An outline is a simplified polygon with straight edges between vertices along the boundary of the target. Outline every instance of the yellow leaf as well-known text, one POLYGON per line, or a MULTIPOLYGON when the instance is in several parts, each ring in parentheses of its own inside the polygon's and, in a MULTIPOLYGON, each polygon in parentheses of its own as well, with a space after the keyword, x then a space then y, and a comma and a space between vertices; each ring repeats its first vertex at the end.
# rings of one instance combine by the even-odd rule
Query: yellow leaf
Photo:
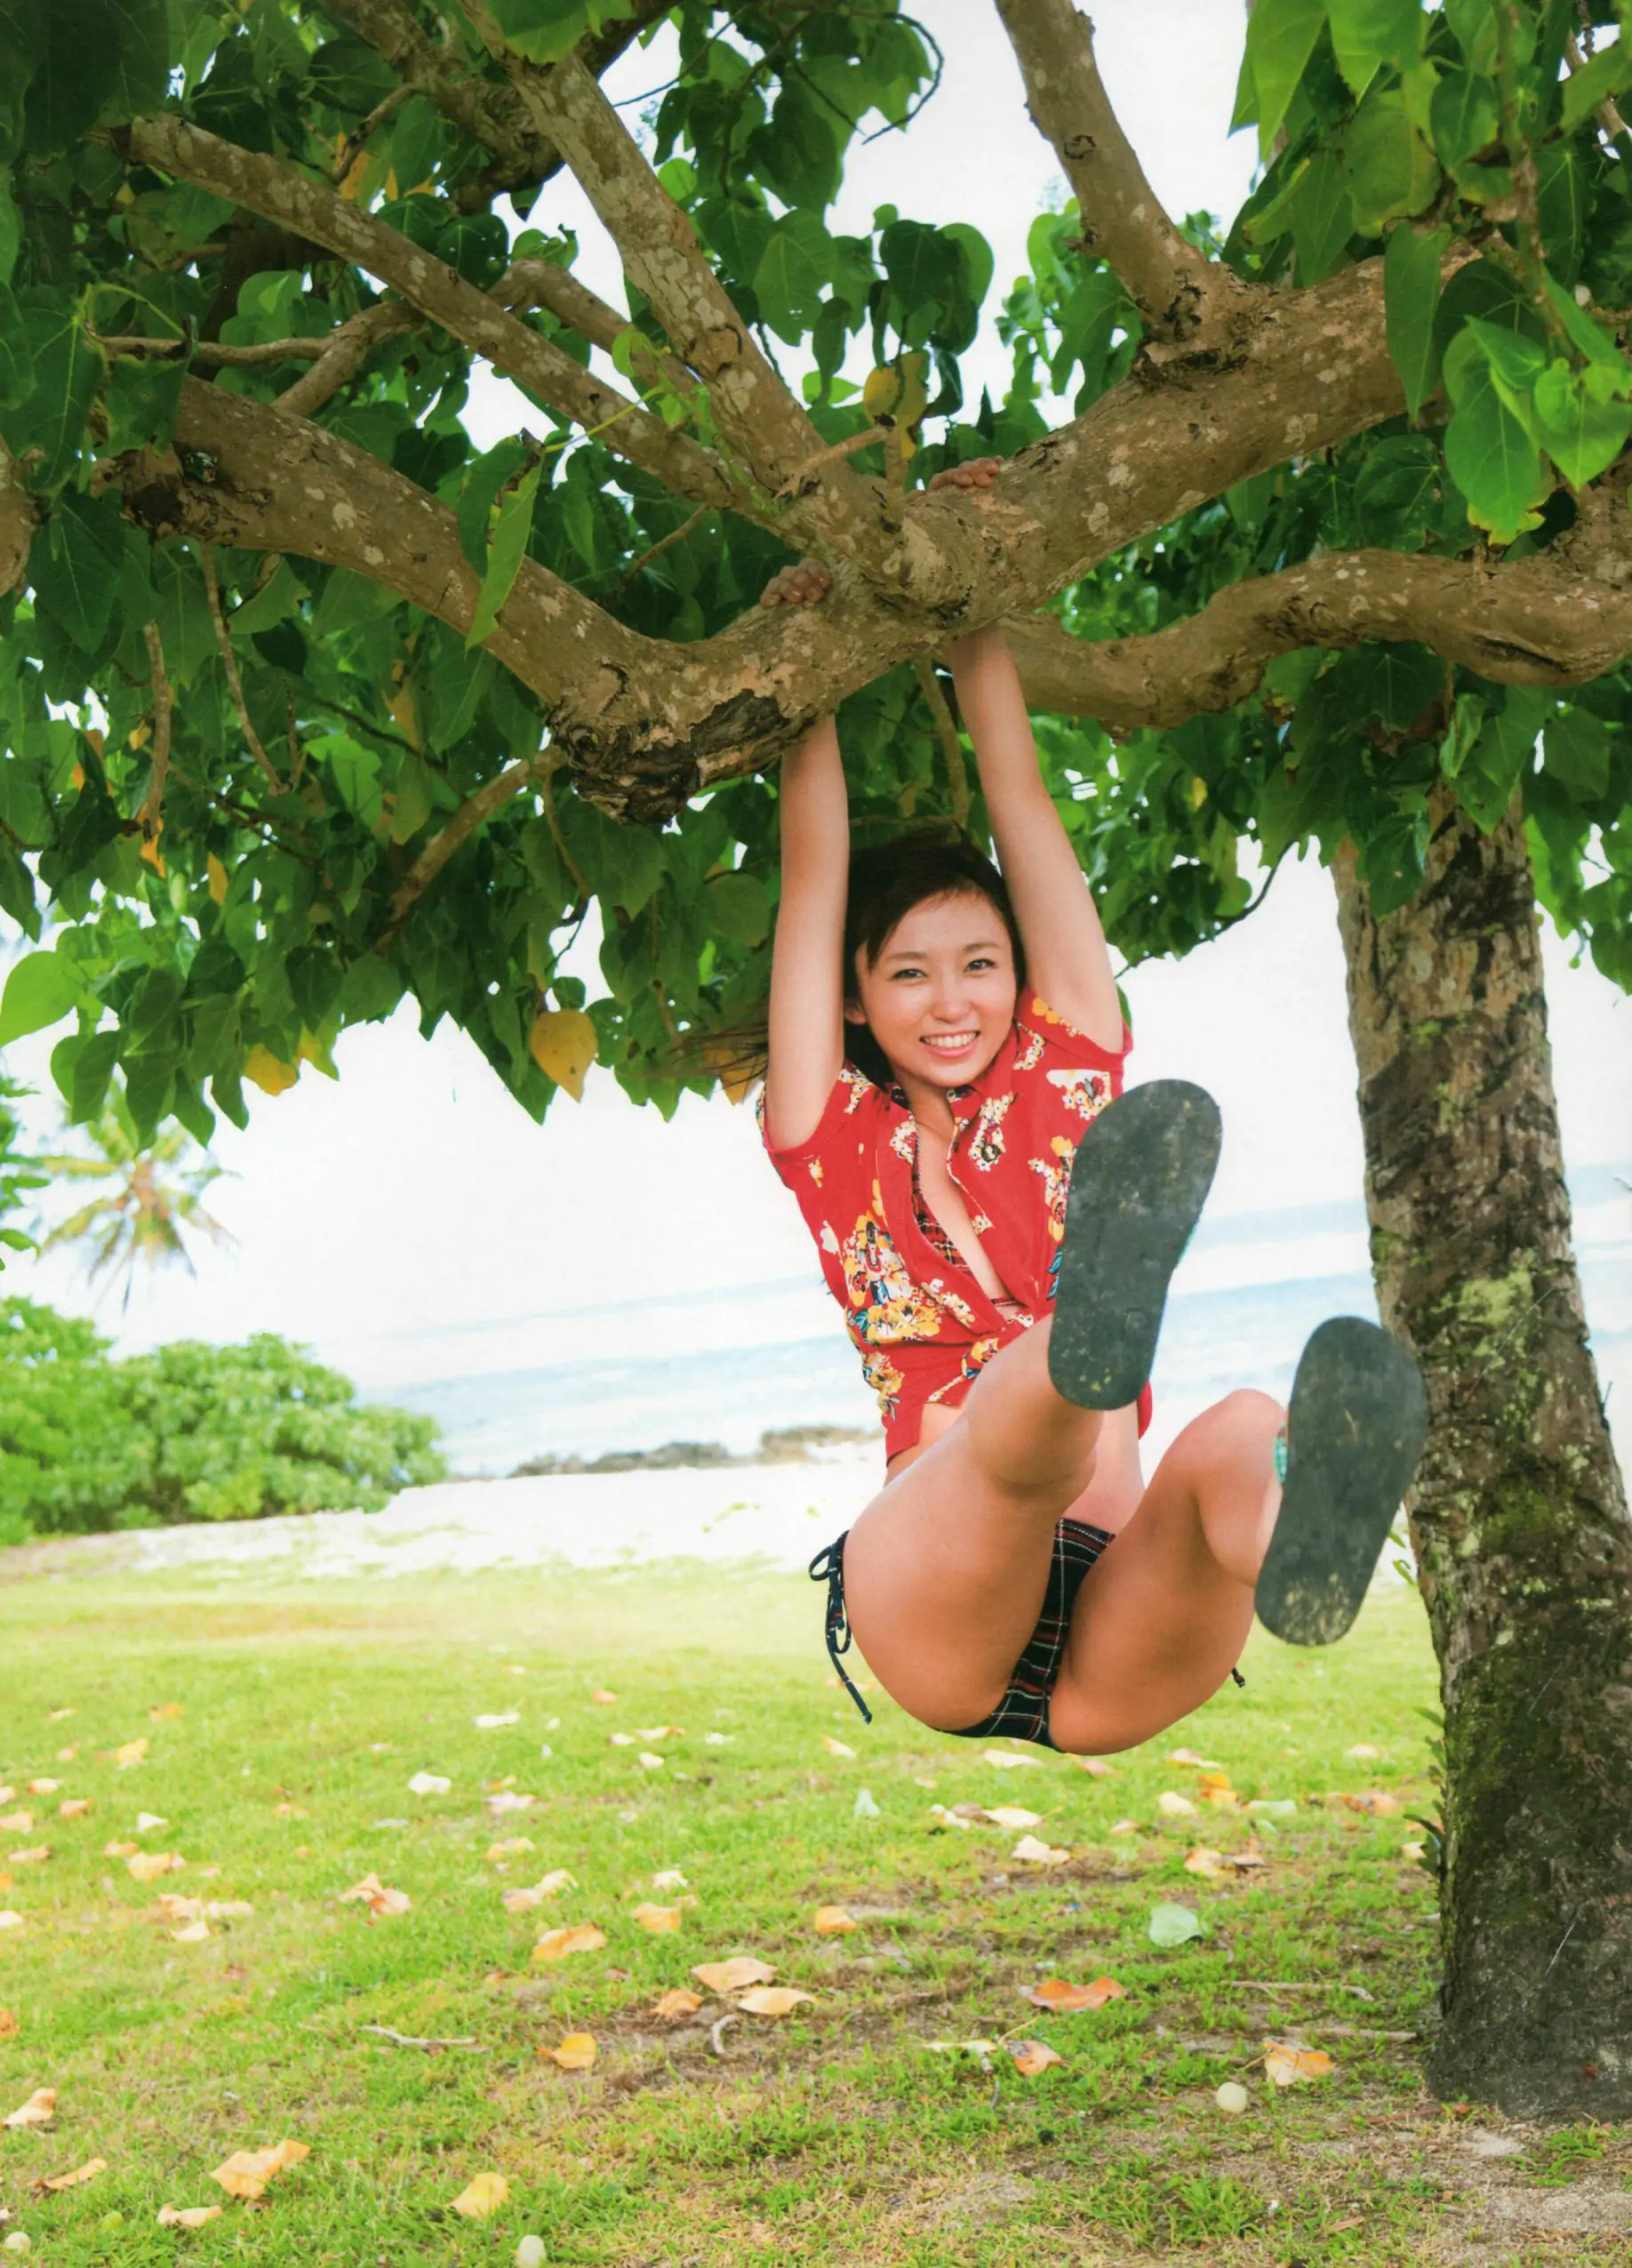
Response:
POLYGON ((781 2017, 790 2014, 798 2005, 813 2003, 814 1995, 794 1988, 776 1986, 759 1986, 740 1994, 736 2000, 737 2008, 751 2014, 772 2017, 781 2017))
POLYGON ((855 1750, 842 1741, 825 1734, 822 1737, 822 1745, 827 1751, 834 1755, 853 1759, 857 1753, 855 1750))
POLYGON ((1064 2057, 1052 2048, 1040 2041, 1017 2041, 1009 2043, 1009 2051, 1016 2070, 1021 2076, 1031 2077, 1050 2066, 1064 2064, 1064 2057))
POLYGON ((409 1895, 400 1890, 382 1885, 376 1873, 371 1872, 347 1891, 339 1895, 339 1902, 362 1901, 367 1904, 371 1917, 399 1915, 410 1910, 412 1903, 409 1895))
POLYGON ((72 2171, 59 2176, 39 2177, 30 2185, 40 2192, 60 2192, 86 2184, 107 2168, 108 2161, 97 2157, 72 2171))
POLYGON ((982 1761, 999 1768, 1018 1768, 1028 1767, 1041 1768, 1043 1759, 1032 1755, 1004 1751, 989 1747, 981 1751, 982 1761))
POLYGON ((173 1700, 148 1708, 149 1719, 161 1719, 180 1718, 184 1712, 182 1705, 173 1700))
POLYGON ((1124 1988, 1109 1976, 1102 1975, 1084 1986, 1055 1978, 1046 1979, 1033 1987, 1022 1988, 1022 1996, 1037 2007, 1048 2011, 1063 2012, 1098 2008, 1109 2000, 1124 1997, 1124 1988))
POLYGON ((542 2052, 564 2070, 588 2070, 596 2061, 597 2047, 593 2036, 583 2032, 566 2034, 556 2047, 545 2048, 542 2052))
POLYGON ((460 2194, 452 2200, 452 2209, 467 2217, 475 2218, 486 2217, 508 2201, 509 2193, 508 2179, 498 2172, 484 2172, 476 2176, 460 2194))
POLYGON ((47 2124, 53 2119, 57 2099, 57 2090, 47 2087, 36 2089, 25 2104, 4 2118, 3 2124, 9 2128, 18 2129, 47 2124))
POLYGON ((684 1890, 690 1887, 687 1879, 679 1869, 665 1869, 654 1873, 651 1879, 652 1887, 663 1890, 684 1890))
POLYGON ((1040 1823, 1040 1815, 1023 1807, 1004 1806, 984 1809, 980 1815, 992 1823, 1006 1830, 1018 1831, 1031 1828, 1040 1823))
POLYGON ((151 836, 145 834, 139 851, 140 859, 149 865, 162 879, 166 873, 165 864, 159 847, 159 838, 163 824, 161 821, 156 823, 151 836))
POLYGON ((1339 1795, 1328 1799, 1353 1810, 1374 1815, 1382 1815, 1398 1812, 1402 1807, 1400 1799, 1391 1792, 1384 1791, 1369 1791, 1339 1795))
POLYGON ((604 1687, 594 1689, 589 1695, 590 1703, 598 1705, 616 1705, 619 1695, 604 1687))
POLYGON ((25 1791, 32 1796, 55 1793, 60 1788, 60 1782, 54 1778, 35 1778, 27 1783, 25 1791))
POLYGON ((225 865, 214 853, 209 853, 206 859, 206 870, 209 895, 218 907, 223 903, 228 892, 228 879, 225 865))
POLYGON ((0 1815, 0 1831, 20 1833, 27 1833, 32 1831, 34 1815, 31 1810, 21 1809, 0 1815))
POLYGON ((89 1814, 92 1807, 92 1799, 65 1799, 59 1806, 60 1816, 66 1818, 80 1817, 89 1814))
POLYGON ((156 2219, 160 2226, 176 2226, 195 2229, 204 2225, 224 2211, 224 2208, 219 2205, 178 2208, 167 2204, 160 2208, 156 2219))
POLYGON ((607 1943, 605 1934, 595 1924, 580 1924, 556 1928, 544 1934, 535 1943, 532 1958, 535 1964, 547 1963, 578 1953, 597 1950, 607 1943))
POLYGON ((1013 1859, 1023 1863, 1050 1865, 1062 1863, 1069 1858, 1069 1850, 1063 1847, 1051 1847, 1035 1836, 1028 1834, 1021 1837, 1011 1855, 1013 1859))
POLYGON ((135 1841, 114 1839, 103 1846, 101 1855, 110 1858, 128 1858, 139 1853, 140 1846, 135 1841))
POLYGON ((9 1863, 36 1863, 46 1862, 51 1856, 52 1853, 50 1845, 42 1845, 13 1851, 9 1855, 9 1863))
POLYGON ((145 1759, 149 1745, 148 1736, 142 1736, 120 1745, 112 1753, 112 1759, 118 1769, 129 1768, 145 1759))
POLYGON ((298 1082, 299 1068, 287 1064, 273 1055, 263 1045, 258 1044, 247 1053, 242 1073, 269 1095, 276 1095, 287 1090, 298 1082))
POLYGON ((276 2174, 302 2161, 309 2153, 309 2145, 288 2138, 256 2151, 237 2151, 208 2176, 230 2195, 251 2202, 259 2198, 276 2174))
POLYGON ((1230 1791, 1231 1783, 1228 1775, 1220 1769, 1207 1769, 1198 1775, 1198 1786, 1210 1791, 1230 1791))
POLYGON ((488 1847, 484 1856, 487 1863, 503 1863, 512 1857, 532 1852, 536 1847, 532 1839, 524 1837, 516 1837, 497 1842, 488 1847))
POLYGON ((541 1011, 534 1019, 530 1036, 530 1052, 540 1070, 576 1100, 581 1099, 585 1076, 596 1059, 596 1032, 591 1018, 580 1009, 541 1011))
POLYGON ((722 1961, 694 1964, 690 1972, 712 1992, 724 1994, 736 1992, 746 1987, 769 1982, 776 1974, 775 1967, 755 1957, 739 1955, 722 1961))
POLYGON ((1185 1869, 1214 1883, 1222 1883, 1231 1879, 1231 1871, 1220 1851, 1205 1847, 1198 1847, 1191 1851, 1182 1862, 1185 1869))
POLYGON ((682 1912, 678 1907, 667 1907, 643 1902, 634 1909, 633 1917, 639 1926, 653 1934, 678 1930, 682 1922, 682 1912))
POLYGON ((843 1905, 825 1904, 818 1908, 814 1917, 813 1927, 817 1934, 823 1935, 845 1933, 856 1929, 860 1925, 843 1905))
POLYGON ((1157 1808, 1164 1815, 1173 1816, 1195 1815, 1197 1807, 1192 1800, 1174 1791, 1164 1791, 1157 1797, 1157 1808))
POLYGON ((1117 1768, 1096 1756, 1076 1756, 1071 1760, 1076 1767, 1098 1777, 1119 1776, 1117 1768))
POLYGON ((177 1853, 147 1853, 138 1850, 127 1858, 126 1863, 129 1872, 135 1880, 143 1881, 156 1879, 168 1872, 183 1869, 187 1862, 177 1853))
POLYGON ((20 2021, 12 2011, 0 2007, 0 2039, 14 2035, 20 2030, 20 2021))
POLYGON ((654 2014, 667 2022, 693 2012, 701 2006, 701 1996, 684 1988, 670 1988, 661 1995, 654 2005, 654 2014))
POLYGON ((1277 2088, 1308 2081, 1329 2074, 1332 2068, 1332 2058, 1326 2052, 1266 2040, 1265 2073, 1277 2088))

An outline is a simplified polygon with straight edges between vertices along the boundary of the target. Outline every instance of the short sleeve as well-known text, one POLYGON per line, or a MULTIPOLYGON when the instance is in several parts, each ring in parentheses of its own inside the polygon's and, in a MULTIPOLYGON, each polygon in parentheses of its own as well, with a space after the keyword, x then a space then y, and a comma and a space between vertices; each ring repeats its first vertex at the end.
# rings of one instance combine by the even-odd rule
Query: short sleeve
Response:
POLYGON ((779 1148, 772 1142, 764 1087, 757 1100, 756 1111, 762 1139, 770 1160, 784 1182, 788 1182, 793 1170, 832 1155, 839 1129, 846 1117, 855 1113, 863 1096, 874 1091, 871 1083, 846 1063, 836 1077, 817 1126, 803 1142, 779 1148))
POLYGON ((1073 1064, 1116 1071, 1121 1069, 1132 1046, 1132 1032, 1124 1017, 1120 1047, 1113 1052, 1081 1031, 1047 1006, 1041 997, 1034 994, 1028 998, 1027 1020, 1039 1031, 1051 1049, 1073 1064))

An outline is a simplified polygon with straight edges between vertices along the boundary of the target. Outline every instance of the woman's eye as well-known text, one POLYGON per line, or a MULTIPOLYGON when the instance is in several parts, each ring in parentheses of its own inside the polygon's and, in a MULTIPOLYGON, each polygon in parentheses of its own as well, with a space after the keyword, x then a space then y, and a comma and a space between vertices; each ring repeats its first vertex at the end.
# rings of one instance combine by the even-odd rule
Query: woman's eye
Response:
POLYGON ((971 961, 968 966, 971 971, 985 971, 996 968, 996 961, 988 958, 980 958, 971 961))
POLYGON ((920 969, 908 967, 899 968, 892 973, 892 981, 900 981, 904 979, 921 980, 924 974, 920 969))

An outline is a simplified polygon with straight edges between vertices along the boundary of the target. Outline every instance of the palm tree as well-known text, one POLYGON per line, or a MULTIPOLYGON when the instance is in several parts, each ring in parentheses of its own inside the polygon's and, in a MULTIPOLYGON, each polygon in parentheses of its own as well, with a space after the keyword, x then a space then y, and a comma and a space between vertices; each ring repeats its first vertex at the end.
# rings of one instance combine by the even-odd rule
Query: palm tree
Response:
POLYGON ((176 1126, 145 1139, 139 1134, 123 1092, 115 1086, 101 1114, 83 1129, 93 1155, 63 1151, 38 1158, 39 1167, 66 1180, 97 1180, 111 1184, 41 1238, 40 1253, 67 1246, 88 1246, 84 1270, 88 1281, 124 1279, 122 1308, 127 1308, 139 1264, 155 1268, 179 1262, 196 1275, 187 1237, 200 1230, 215 1242, 232 1241, 225 1227, 203 1207, 203 1194, 225 1171, 176 1126))

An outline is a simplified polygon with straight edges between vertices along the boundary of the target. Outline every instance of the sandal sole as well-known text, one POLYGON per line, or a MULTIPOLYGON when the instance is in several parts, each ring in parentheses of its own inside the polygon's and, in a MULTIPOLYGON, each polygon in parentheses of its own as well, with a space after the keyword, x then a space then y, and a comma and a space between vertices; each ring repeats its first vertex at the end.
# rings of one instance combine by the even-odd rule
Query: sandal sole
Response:
POLYGON ((1152 1081, 1123 1095, 1092 1121, 1077 1149, 1070 1184, 1049 1350, 1050 1377, 1060 1394, 1081 1407, 1114 1410, 1132 1404, 1150 1376, 1168 1286, 1203 1208, 1217 1165, 1222 1131, 1217 1105, 1205 1091, 1186 1081, 1152 1081))
POLYGON ((1408 1350, 1383 1329, 1357 1318, 1337 1318, 1322 1324, 1310 1337, 1297 1368, 1287 1421, 1287 1466, 1279 1519, 1255 1589, 1258 1619, 1285 1642, 1305 1646, 1330 1644, 1347 1633, 1360 1609, 1381 1551, 1427 1443, 1430 1414, 1420 1369, 1408 1350))

